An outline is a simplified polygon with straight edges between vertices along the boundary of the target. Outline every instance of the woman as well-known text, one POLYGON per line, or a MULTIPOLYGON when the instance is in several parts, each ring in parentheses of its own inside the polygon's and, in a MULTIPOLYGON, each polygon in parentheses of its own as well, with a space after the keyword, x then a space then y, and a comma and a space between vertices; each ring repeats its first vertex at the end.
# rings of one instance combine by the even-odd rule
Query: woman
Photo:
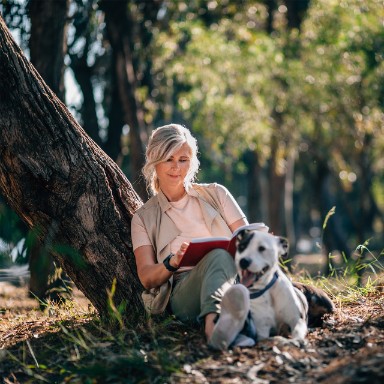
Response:
POLYGON ((176 124, 171 124, 155 129, 150 137, 146 153, 146 162, 143 171, 147 184, 154 196, 137 211, 132 220, 132 238, 139 279, 146 290, 142 296, 147 310, 151 313, 161 313, 168 306, 174 315, 182 321, 203 321, 208 344, 215 349, 227 349, 230 345, 253 346, 254 340, 243 335, 239 335, 249 311, 249 301, 247 289, 241 285, 234 285, 236 277, 236 269, 232 257, 225 250, 217 249, 210 252, 194 268, 178 268, 191 239, 197 237, 228 236, 240 226, 247 224, 245 215, 227 189, 217 184, 192 184, 199 167, 196 140, 187 128, 176 124))

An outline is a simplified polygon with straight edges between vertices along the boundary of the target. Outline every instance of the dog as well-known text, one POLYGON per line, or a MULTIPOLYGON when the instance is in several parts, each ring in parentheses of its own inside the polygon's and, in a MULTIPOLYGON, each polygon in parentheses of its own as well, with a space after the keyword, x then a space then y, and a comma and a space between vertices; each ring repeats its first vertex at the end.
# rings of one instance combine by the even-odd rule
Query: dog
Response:
POLYGON ((257 335, 257 340, 262 340, 274 336, 289 336, 303 343, 308 330, 307 323, 308 301, 300 290, 294 287, 292 283, 279 267, 279 257, 287 255, 288 247, 287 239, 256 230, 243 230, 236 236, 236 247, 235 262, 241 284, 245 285, 248 289, 250 294, 250 311, 257 335))

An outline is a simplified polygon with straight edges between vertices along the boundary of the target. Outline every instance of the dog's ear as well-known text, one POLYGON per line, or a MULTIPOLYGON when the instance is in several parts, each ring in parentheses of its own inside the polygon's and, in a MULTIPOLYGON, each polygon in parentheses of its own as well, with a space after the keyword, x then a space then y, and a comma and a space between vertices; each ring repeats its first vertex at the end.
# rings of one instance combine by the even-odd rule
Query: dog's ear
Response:
POLYGON ((247 237, 247 235, 251 232, 248 230, 244 229, 240 231, 239 232, 236 236, 237 242, 239 242, 243 240, 243 239, 247 237))
POLYGON ((280 253, 280 256, 283 257, 287 256, 288 252, 289 244, 288 246, 288 241, 286 238, 282 237, 277 237, 278 245, 280 253))
POLYGON ((248 245, 254 234, 253 235, 253 231, 247 230, 242 230, 237 234, 236 239, 236 246, 239 252, 242 252, 248 245))

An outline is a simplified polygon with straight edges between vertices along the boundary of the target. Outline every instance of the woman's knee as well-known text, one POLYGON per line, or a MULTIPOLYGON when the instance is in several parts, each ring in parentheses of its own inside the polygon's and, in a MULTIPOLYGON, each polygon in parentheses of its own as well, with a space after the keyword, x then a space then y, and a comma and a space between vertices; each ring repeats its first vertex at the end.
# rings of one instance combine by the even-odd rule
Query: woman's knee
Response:
POLYGON ((213 268, 218 268, 226 270, 231 273, 235 273, 236 271, 234 260, 230 253, 223 249, 214 249, 205 256, 202 261, 204 265, 208 268, 215 267, 213 268))

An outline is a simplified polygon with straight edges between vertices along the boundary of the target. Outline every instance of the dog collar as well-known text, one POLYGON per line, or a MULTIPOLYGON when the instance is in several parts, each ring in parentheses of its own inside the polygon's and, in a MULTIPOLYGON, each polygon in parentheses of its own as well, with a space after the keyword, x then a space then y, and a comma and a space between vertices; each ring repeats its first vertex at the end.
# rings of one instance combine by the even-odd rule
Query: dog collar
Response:
POLYGON ((279 276, 277 270, 274 274, 274 275, 270 282, 262 289, 258 291, 252 292, 250 292, 250 299, 255 299, 261 296, 273 286, 277 280, 279 276))

